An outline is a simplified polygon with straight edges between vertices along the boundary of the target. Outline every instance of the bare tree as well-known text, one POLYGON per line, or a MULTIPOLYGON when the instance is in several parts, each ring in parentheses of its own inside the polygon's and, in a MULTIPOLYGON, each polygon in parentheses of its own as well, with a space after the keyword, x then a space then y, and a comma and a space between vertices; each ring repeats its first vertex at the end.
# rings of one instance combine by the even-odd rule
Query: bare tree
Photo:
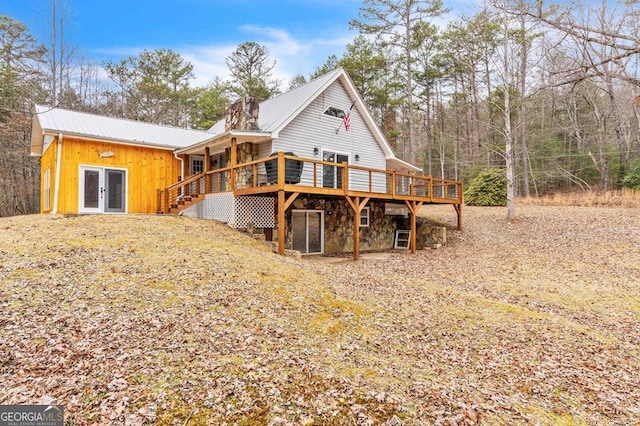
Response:
POLYGON ((404 70, 406 105, 407 131, 409 138, 409 151, 406 156, 408 161, 417 162, 418 154, 422 155, 422 151, 418 145, 415 134, 416 130, 414 104, 414 60, 413 51, 417 40, 416 27, 423 24, 427 19, 437 17, 447 12, 442 5, 442 0, 417 1, 413 0, 365 0, 359 14, 361 20, 352 20, 349 24, 364 34, 376 34, 382 43, 394 46, 402 52, 401 58, 404 70))
POLYGON ((64 92, 70 89, 70 77, 77 49, 77 45, 72 40, 70 35, 71 29, 71 6, 69 0, 41 0, 41 8, 46 14, 45 19, 49 33, 48 37, 45 70, 47 76, 49 88, 49 102, 53 105, 60 105, 64 98, 64 92))

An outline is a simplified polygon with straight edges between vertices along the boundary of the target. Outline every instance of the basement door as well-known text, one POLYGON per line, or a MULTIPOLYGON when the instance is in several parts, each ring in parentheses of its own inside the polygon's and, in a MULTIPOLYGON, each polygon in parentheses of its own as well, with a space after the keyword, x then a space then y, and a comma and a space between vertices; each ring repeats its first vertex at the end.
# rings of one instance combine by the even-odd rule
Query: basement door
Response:
POLYGON ((293 249, 299 251, 304 254, 322 254, 324 250, 324 212, 317 210, 292 210, 292 217, 293 249))
POLYGON ((116 169, 88 166, 80 166, 79 198, 80 202, 79 209, 79 213, 126 213, 126 170, 122 169, 116 169))

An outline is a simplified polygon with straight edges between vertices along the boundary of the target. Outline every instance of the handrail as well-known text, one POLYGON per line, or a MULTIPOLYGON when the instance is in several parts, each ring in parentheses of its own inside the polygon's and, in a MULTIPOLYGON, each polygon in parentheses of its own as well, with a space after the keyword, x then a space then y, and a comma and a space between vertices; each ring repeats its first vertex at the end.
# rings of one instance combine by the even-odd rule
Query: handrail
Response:
POLYGON ((184 180, 179 181, 173 184, 166 188, 164 189, 168 190, 172 190, 189 184, 194 182, 198 180, 204 176, 204 172, 199 174, 195 174, 184 180))
POLYGON ((462 182, 458 180, 445 179, 390 170, 386 170, 345 163, 338 163, 289 155, 280 152, 276 155, 193 175, 158 191, 158 210, 167 213, 175 200, 185 193, 182 189, 204 178, 204 193, 211 193, 243 190, 244 194, 251 193, 271 192, 284 189, 293 185, 285 182, 285 169, 288 160, 300 161, 313 167, 306 166, 306 182, 295 184, 303 193, 307 187, 315 193, 342 194, 367 192, 393 199, 421 199, 427 202, 442 202, 463 204, 462 182), (327 188, 323 186, 323 177, 322 166, 341 169, 341 181, 332 181, 339 186, 327 188), (264 174, 264 169, 259 176, 259 166, 271 161, 277 161, 278 167, 277 179, 271 180, 265 187, 264 174))

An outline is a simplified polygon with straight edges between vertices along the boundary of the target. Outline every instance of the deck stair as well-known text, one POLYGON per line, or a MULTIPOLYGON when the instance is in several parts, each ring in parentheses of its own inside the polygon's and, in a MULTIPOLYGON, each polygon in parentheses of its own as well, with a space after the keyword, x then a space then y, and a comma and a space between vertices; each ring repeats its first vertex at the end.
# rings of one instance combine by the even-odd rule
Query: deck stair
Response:
MULTIPOLYGON (((165 214, 172 215, 177 215, 184 210, 189 207, 203 200, 204 198, 203 194, 191 194, 191 195, 179 197, 176 199, 174 203, 170 204, 168 212, 165 214)), ((163 214, 163 212, 159 210, 157 213, 159 214, 163 214)))

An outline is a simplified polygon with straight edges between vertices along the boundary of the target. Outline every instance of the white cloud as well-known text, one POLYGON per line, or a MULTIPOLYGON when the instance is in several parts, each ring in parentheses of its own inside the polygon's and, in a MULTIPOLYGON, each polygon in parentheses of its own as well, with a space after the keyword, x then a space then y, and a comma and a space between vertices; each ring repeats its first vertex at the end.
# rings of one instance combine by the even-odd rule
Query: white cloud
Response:
POLYGON ((299 39, 284 29, 254 25, 245 25, 239 28, 239 34, 244 33, 250 36, 240 40, 234 45, 226 44, 202 46, 193 46, 176 49, 185 59, 194 65, 194 72, 197 78, 194 84, 198 86, 205 85, 216 76, 226 79, 230 77, 228 68, 226 64, 226 58, 230 56, 237 46, 245 41, 254 41, 267 47, 271 58, 276 60, 276 65, 273 71, 273 77, 280 81, 284 90, 291 78, 298 74, 302 74, 306 77, 313 72, 315 68, 322 65, 330 54, 341 56, 347 43, 352 41, 353 36, 348 33, 338 34, 333 38, 323 38, 299 39))

